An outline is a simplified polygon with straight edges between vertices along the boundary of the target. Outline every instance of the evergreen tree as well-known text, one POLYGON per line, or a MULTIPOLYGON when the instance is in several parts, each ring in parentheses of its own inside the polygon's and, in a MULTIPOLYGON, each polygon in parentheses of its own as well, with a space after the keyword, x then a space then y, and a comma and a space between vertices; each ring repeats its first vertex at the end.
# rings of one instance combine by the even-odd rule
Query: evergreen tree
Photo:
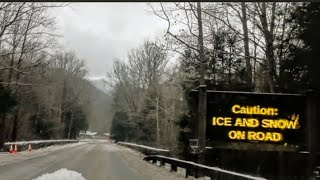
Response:
POLYGON ((283 91, 290 92, 303 93, 305 90, 310 89, 320 90, 320 80, 319 78, 320 74, 318 68, 320 65, 319 56, 320 58, 320 33, 320 3, 305 3, 301 6, 298 6, 296 10, 292 14, 290 19, 288 23, 291 23, 292 33, 294 33, 296 38, 289 46, 289 57, 283 62, 281 70, 281 79, 279 83, 283 91))
POLYGON ((130 141, 131 137, 132 132, 133 134, 133 129, 130 123, 129 115, 125 112, 121 111, 120 112, 116 112, 113 117, 112 122, 111 129, 111 133, 113 137, 116 141, 130 141))

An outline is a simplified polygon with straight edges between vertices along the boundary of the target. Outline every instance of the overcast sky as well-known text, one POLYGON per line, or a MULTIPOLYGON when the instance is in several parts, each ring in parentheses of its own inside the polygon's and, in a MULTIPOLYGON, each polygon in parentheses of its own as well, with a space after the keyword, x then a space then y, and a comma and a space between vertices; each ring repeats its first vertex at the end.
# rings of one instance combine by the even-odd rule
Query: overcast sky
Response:
POLYGON ((54 11, 59 29, 59 33, 63 36, 61 40, 62 45, 69 49, 75 50, 81 58, 85 59, 89 72, 89 78, 96 78, 103 77, 110 68, 111 70, 113 58, 125 58, 128 52, 131 48, 139 46, 146 38, 153 38, 157 36, 163 36, 167 26, 166 22, 155 16, 151 13, 147 3, 73 3, 67 7, 61 8, 54 11))

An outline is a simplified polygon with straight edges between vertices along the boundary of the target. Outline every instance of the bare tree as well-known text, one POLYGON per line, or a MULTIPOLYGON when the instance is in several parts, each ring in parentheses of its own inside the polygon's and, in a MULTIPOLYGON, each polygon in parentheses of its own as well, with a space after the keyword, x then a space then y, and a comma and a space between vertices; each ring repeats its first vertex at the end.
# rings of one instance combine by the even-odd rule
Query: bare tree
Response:
POLYGON ((4 6, 8 9, 1 9, 9 14, 3 17, 2 22, 3 26, 1 39, 0 60, 1 65, 0 70, 7 72, 7 80, 3 79, 1 83, 3 84, 19 86, 20 85, 33 84, 29 82, 28 83, 20 82, 22 76, 26 76, 43 74, 44 72, 43 66, 47 64, 43 55, 39 60, 38 54, 47 54, 56 46, 55 40, 59 36, 55 34, 55 19, 48 14, 48 9, 55 7, 61 7, 65 5, 54 5, 39 3, 15 3, 10 5, 4 6), (11 22, 6 22, 11 18, 11 22), (12 11, 12 14, 8 13, 12 11), (13 18, 9 16, 15 16, 13 18))
POLYGON ((62 113, 70 109, 71 106, 78 101, 81 94, 84 89, 81 85, 81 80, 86 77, 87 72, 84 61, 79 59, 75 53, 76 52, 70 51, 72 52, 62 52, 58 53, 51 58, 49 67, 52 68, 52 75, 55 86, 57 90, 58 110, 58 115, 60 124, 61 126, 64 121, 62 113), (71 87, 71 92, 70 90, 71 87))
MULTIPOLYGON (((244 59, 246 70, 246 82, 248 86, 253 85, 253 72, 256 78, 267 77, 268 91, 275 92, 275 88, 279 74, 280 62, 286 54, 283 45, 286 44, 282 42, 286 36, 290 36, 289 28, 284 23, 290 12, 296 4, 292 3, 224 3, 203 3, 201 10, 204 16, 202 20, 204 29, 204 49, 208 52, 233 56, 244 59), (233 32, 236 36, 242 40, 242 43, 238 43, 236 49, 232 52, 228 50, 218 50, 214 48, 215 40, 211 38, 217 33, 219 29, 226 31, 233 32), (262 73, 251 66, 255 67, 259 66, 268 73, 262 73)), ((175 45, 170 49, 183 56, 186 55, 182 52, 186 49, 196 52, 200 51, 196 47, 197 35, 197 25, 196 27, 197 16, 195 12, 196 6, 192 3, 180 3, 162 4, 158 7, 150 5, 150 6, 155 15, 168 22, 167 34, 175 45)), ((217 70, 213 70, 212 72, 215 80, 217 70)), ((195 61, 195 66, 199 63, 195 61)))
MULTIPOLYGON (((131 118, 135 121, 143 120, 141 112, 146 108, 150 106, 154 106, 156 109, 149 112, 148 118, 156 120, 156 137, 158 144, 160 141, 160 129, 161 119, 158 112, 160 105, 160 96, 161 96, 159 88, 161 83, 163 82, 163 78, 166 71, 166 67, 168 62, 167 51, 158 41, 152 41, 146 40, 142 46, 132 49, 128 55, 128 64, 124 63, 119 60, 114 60, 113 71, 107 74, 109 84, 114 87, 116 100, 118 105, 122 111, 130 112, 131 118), (148 101, 148 105, 144 104, 148 101)), ((134 123, 139 124, 139 122, 134 123)))
MULTIPOLYGON (((52 5, 40 3, 1 3, 0 16, 0 43, 1 41, 0 50, 0 58, 1 84, 9 86, 18 98, 25 96, 30 92, 30 88, 23 86, 37 85, 37 83, 33 81, 37 79, 30 76, 36 75, 40 75, 44 73, 44 67, 47 63, 48 57, 46 53, 48 49, 54 47, 54 42, 57 36, 47 32, 54 31, 55 22, 53 18, 48 14, 48 10, 56 5, 52 5)), ((15 140, 17 137, 17 130, 22 119, 22 114, 23 108, 20 102, 17 106, 14 111, 12 119, 13 123, 12 139, 15 140)))

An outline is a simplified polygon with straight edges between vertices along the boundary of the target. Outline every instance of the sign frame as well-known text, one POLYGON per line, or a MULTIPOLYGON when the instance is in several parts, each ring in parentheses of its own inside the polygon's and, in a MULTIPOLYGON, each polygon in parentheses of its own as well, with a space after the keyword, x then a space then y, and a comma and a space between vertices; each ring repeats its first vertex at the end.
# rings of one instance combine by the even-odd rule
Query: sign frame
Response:
MULTIPOLYGON (((307 94, 296 94, 274 93, 262 93, 252 92, 230 91, 221 91, 207 90, 207 122, 206 120, 207 131, 206 135, 208 142, 207 146, 210 146, 215 148, 230 149, 243 149, 247 150, 249 149, 267 151, 293 151, 304 150, 307 145, 307 122, 308 124, 307 115, 307 98, 307 94), (268 97, 272 100, 280 99, 288 99, 290 102, 296 99, 303 104, 296 104, 296 107, 292 108, 294 109, 301 108, 297 111, 301 114, 300 121, 303 121, 301 129, 298 130, 300 135, 302 136, 299 140, 299 142, 294 143, 294 137, 290 143, 286 143, 284 139, 284 143, 257 142, 247 141, 235 141, 217 140, 214 136, 210 135, 211 128, 210 130, 210 121, 208 116, 212 115, 210 107, 210 104, 212 104, 212 97, 213 95, 232 97, 232 96, 241 97, 255 97, 256 99, 251 101, 247 99, 246 103, 247 102, 251 102, 251 105, 259 105, 259 103, 261 96, 264 102, 268 102, 268 97)), ((199 90, 192 90, 191 95, 194 101, 191 103, 197 107, 199 90)), ((288 106, 288 102, 280 106, 279 110, 286 109, 291 109, 284 106, 288 106)), ((196 110, 195 113, 198 114, 198 108, 193 108, 196 110)))

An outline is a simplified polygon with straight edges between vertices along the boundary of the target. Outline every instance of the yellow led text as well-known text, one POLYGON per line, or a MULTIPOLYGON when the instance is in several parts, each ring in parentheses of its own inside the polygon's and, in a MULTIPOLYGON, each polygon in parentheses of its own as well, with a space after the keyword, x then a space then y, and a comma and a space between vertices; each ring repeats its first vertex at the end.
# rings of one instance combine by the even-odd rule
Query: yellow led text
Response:
POLYGON ((241 106, 237 104, 234 104, 231 109, 233 113, 238 114, 256 115, 263 115, 274 116, 278 115, 278 110, 277 108, 267 107, 260 107, 259 105, 255 106, 241 106))
POLYGON ((236 120, 234 126, 243 127, 249 127, 254 128, 259 126, 259 121, 257 119, 251 118, 236 118, 236 120))
POLYGON ((283 136, 281 133, 273 132, 263 132, 245 131, 239 131, 231 130, 233 131, 229 131, 228 134, 229 139, 236 140, 241 140, 258 141, 267 141, 278 142, 283 140, 283 136))
POLYGON ((214 126, 232 126, 231 120, 233 119, 230 117, 213 117, 212 124, 214 126))
POLYGON ((277 142, 282 141, 283 137, 284 136, 280 133, 274 132, 260 132, 248 131, 247 134, 247 139, 251 141, 270 141, 277 142))
POLYGON ((299 129, 300 127, 298 114, 294 114, 290 117, 286 118, 279 117, 279 109, 271 107, 260 107, 260 105, 250 106, 246 106, 235 104, 231 107, 232 113, 237 114, 235 117, 220 117, 222 116, 212 118, 212 126, 226 127, 227 126, 232 127, 236 127, 236 129, 247 128, 251 128, 244 130, 228 130, 227 133, 228 138, 232 140, 262 141, 267 142, 279 142, 284 141, 283 130, 288 129, 299 129), (266 132, 263 130, 270 131, 274 131, 269 129, 282 129, 278 132, 266 132), (249 115, 249 117, 242 117, 245 115, 249 115), (255 117, 254 115, 260 115, 255 117), (269 117, 262 117, 267 116, 269 117))
POLYGON ((228 136, 229 138, 235 140, 233 139, 241 140, 245 140, 246 138, 246 132, 244 131, 237 131, 231 130, 233 131, 229 131, 228 136))
POLYGON ((263 118, 261 127, 266 128, 271 128, 288 129, 298 129, 300 128, 299 121, 299 116, 296 116, 295 120, 280 119, 278 120, 264 119, 263 118))

